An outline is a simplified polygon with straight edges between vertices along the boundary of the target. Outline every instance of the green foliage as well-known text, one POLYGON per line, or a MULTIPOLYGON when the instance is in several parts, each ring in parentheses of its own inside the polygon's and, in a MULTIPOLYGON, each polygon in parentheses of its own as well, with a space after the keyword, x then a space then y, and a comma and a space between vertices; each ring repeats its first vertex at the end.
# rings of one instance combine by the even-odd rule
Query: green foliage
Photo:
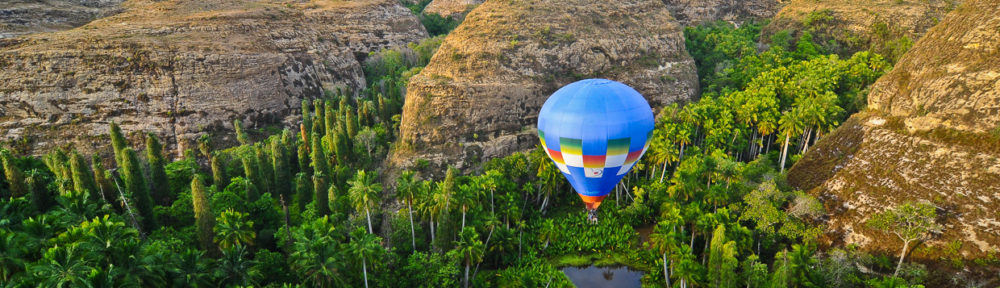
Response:
POLYGON ((208 192, 199 177, 195 177, 191 183, 191 195, 193 206, 193 211, 198 232, 198 239, 202 249, 211 253, 217 249, 214 243, 214 234, 215 218, 208 196, 208 192))
POLYGON ((122 157, 123 159, 122 153, 127 146, 128 148, 128 144, 120 127, 118 124, 112 121, 110 124, 110 130, 109 134, 115 158, 116 163, 121 167, 123 162, 122 157))
MULTIPOLYGON (((153 183, 167 183, 168 177, 165 168, 165 160, 162 153, 162 146, 154 134, 149 133, 146 138, 146 157, 149 164, 150 180, 153 183)), ((165 205, 172 202, 174 197, 169 185, 152 185, 152 194, 158 204, 165 205)))
POLYGON ((380 201, 379 194, 382 190, 382 185, 376 182, 377 174, 373 173, 368 173, 363 170, 358 170, 356 175, 348 182, 349 188, 348 192, 352 205, 356 211, 364 213, 368 223, 368 233, 374 233, 372 228, 371 217, 371 210, 377 208, 377 205, 380 201))
MULTIPOLYGON (((97 200, 102 198, 97 188, 92 172, 81 155, 74 150, 70 155, 69 161, 72 178, 71 177, 75 191, 81 192, 90 197, 96 202, 97 200)), ((31 185, 34 186, 41 186, 39 185, 31 185)), ((35 184, 41 184, 36 182, 35 184)))
POLYGON ((25 177, 20 167, 17 167, 14 156, 7 150, 0 150, 0 161, 2 161, 3 170, 8 184, 7 192, 9 190, 9 195, 0 195, 2 198, 16 197, 24 195, 28 193, 28 187, 25 181, 25 177))
POLYGON ((212 155, 210 158, 210 167, 212 174, 212 184, 218 189, 224 189, 224 187, 228 186, 228 182, 229 178, 227 178, 226 169, 223 165, 223 161, 219 155, 212 155))
POLYGON ((254 222, 247 219, 248 214, 235 211, 232 209, 227 209, 220 214, 215 220, 216 224, 214 228, 215 236, 215 241, 225 253, 235 247, 239 249, 246 245, 253 245, 253 241, 256 235, 253 229, 254 222))
POLYGON ((459 285, 458 278, 460 280, 459 259, 436 253, 424 252, 417 252, 406 257, 404 264, 396 273, 393 279, 400 279, 399 286, 404 287, 418 287, 422 288, 445 287, 456 287, 459 285))
POLYGON ((457 27, 461 22, 455 18, 449 17, 444 17, 435 13, 422 13, 419 17, 421 22, 431 37, 447 34, 457 27))
POLYGON ((234 128, 235 132, 238 142, 242 145, 248 145, 249 143, 249 139, 243 129, 242 124, 240 120, 236 119, 233 123, 234 128))
POLYGON ((130 148, 125 148, 122 152, 122 157, 121 170, 120 174, 124 184, 125 189, 131 197, 131 202, 134 206, 133 207, 142 219, 142 227, 147 231, 151 231, 157 229, 157 222, 153 213, 153 209, 154 205, 146 179, 143 173, 141 165, 135 151, 130 148))

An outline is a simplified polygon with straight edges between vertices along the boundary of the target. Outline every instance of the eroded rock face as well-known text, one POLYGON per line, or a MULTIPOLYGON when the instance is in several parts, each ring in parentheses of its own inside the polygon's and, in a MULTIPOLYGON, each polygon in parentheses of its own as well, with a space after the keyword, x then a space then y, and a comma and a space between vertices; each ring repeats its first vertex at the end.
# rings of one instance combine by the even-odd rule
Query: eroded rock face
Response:
POLYGON ((424 13, 435 13, 445 17, 452 17, 459 18, 463 17, 465 13, 469 11, 478 5, 483 3, 485 0, 434 0, 424 9, 424 13))
POLYGON ((0 39, 33 33, 59 31, 81 26, 93 20, 120 12, 119 5, 125 0, 5 0, 0 3, 0 39))
POLYGON ((485 160, 532 148, 538 143, 535 128, 538 111, 549 95, 562 86, 586 78, 606 78, 623 82, 636 88, 655 107, 696 97, 698 88, 697 76, 693 61, 686 51, 681 29, 660 0, 602 1, 591 0, 555 1, 488 1, 472 11, 460 26, 448 36, 427 67, 410 80, 401 125, 401 142, 390 160, 397 166, 407 167, 420 158, 439 164, 448 164, 463 168, 475 167, 485 160))
POLYGON ((777 13, 788 0, 670 0, 663 0, 672 14, 682 26, 692 26, 707 22, 720 21, 743 22, 741 21, 756 19, 768 19, 776 15, 777 13))
POLYGON ((843 47, 837 47, 850 52, 868 49, 872 46, 895 45, 899 44, 886 43, 905 36, 914 42, 929 29, 935 25, 950 11, 956 7, 962 0, 874 0, 854 1, 832 0, 790 0, 764 29, 765 41, 771 35, 785 29, 796 31, 811 31, 820 41, 837 40, 843 47))
MULTIPOLYGON (((185 143, 205 133, 224 130, 219 136, 232 137, 232 120, 241 118, 246 126, 289 125, 297 118, 301 99, 319 96, 326 89, 360 90, 365 82, 358 58, 372 51, 425 38, 426 33, 414 15, 394 0, 353 2, 321 1, 288 5, 268 2, 171 0, 167 1, 132 1, 125 4, 127 11, 72 30, 37 34, 5 40, 0 48, 0 141, 32 143, 21 148, 42 152, 53 146, 75 141, 77 148, 85 151, 105 146, 108 123, 115 120, 127 132, 150 132, 159 135, 173 152, 183 151, 185 143)), ((133 141, 140 142, 140 135, 132 135, 133 141)))
MULTIPOLYGON (((974 132, 987 132, 1000 127, 1000 14, 973 14, 963 13, 964 17, 949 19, 944 27, 930 31, 921 42, 905 55, 894 69, 873 86, 869 99, 869 107, 906 119, 907 128, 912 131, 924 131, 942 127, 974 132)), ((987 4, 977 3, 969 7, 984 6, 995 9, 987 4)), ((1000 13, 1000 9, 991 10, 1000 13)))
MULTIPOLYGON (((1000 144, 996 136, 984 131, 998 126, 1000 111, 1000 63, 994 60, 1000 55, 1000 0, 985 1, 968 1, 933 28, 905 55, 892 71, 875 84, 869 97, 869 107, 872 111, 853 116, 840 128, 813 147, 788 173, 789 183, 822 197, 831 215, 827 224, 831 241, 844 244, 858 244, 867 248, 898 252, 901 243, 896 237, 867 228, 864 223, 873 214, 907 201, 928 202, 937 206, 945 228, 942 234, 925 245, 941 247, 956 240, 961 243, 960 256, 972 259, 996 252, 1000 247, 1000 218, 996 212, 1000 207, 1000 144)), ((918 258, 933 259, 942 255, 942 249, 917 249, 912 255, 918 258)))

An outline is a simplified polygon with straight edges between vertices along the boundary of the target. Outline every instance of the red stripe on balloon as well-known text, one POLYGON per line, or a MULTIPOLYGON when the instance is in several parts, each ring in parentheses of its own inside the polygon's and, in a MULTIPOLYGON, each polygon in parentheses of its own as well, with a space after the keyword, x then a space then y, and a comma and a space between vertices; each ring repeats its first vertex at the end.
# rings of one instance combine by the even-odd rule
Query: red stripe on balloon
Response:
POLYGON ((553 160, 557 163, 563 164, 564 162, 564 160, 561 152, 560 151, 556 151, 551 149, 547 149, 549 154, 552 159, 553 160))
POLYGON ((627 163, 631 163, 636 161, 641 155, 642 154, 642 150, 638 150, 634 151, 631 151, 628 155, 625 162, 627 163))
POLYGON ((603 168, 605 164, 606 155, 583 155, 584 165, 585 168, 603 168))

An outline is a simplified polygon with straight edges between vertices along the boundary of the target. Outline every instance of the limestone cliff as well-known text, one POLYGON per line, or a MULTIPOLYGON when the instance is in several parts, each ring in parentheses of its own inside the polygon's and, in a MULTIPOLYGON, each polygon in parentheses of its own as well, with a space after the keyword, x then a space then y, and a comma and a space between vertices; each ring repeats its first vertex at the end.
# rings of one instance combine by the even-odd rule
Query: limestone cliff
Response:
POLYGON ((746 20, 763 19, 769 19, 776 15, 777 13, 788 0, 754 0, 750 1, 746 0, 663 0, 674 17, 684 26, 691 26, 714 21, 730 21, 739 23, 746 20))
POLYGON ((938 247, 914 250, 913 257, 925 258, 942 256, 944 243, 961 243, 960 256, 970 259, 997 252, 1000 245, 1000 173, 1000 60, 1000 0, 966 2, 929 31, 900 61, 893 70, 875 84, 869 97, 869 111, 854 116, 835 132, 821 140, 788 172, 789 183, 822 197, 831 215, 828 222, 830 239, 835 243, 856 244, 872 249, 898 251, 901 242, 893 236, 869 229, 864 224, 870 215, 906 201, 926 201, 938 207, 945 230, 924 247, 938 247))
POLYGON ((120 12, 119 5, 125 0, 48 0, 44 1, 36 0, 5 0, 0 3, 0 38, 5 38, 32 33, 57 31, 69 29, 83 25, 93 20, 120 12))
POLYGON ((205 132, 228 130, 218 135, 231 135, 232 119, 241 119, 249 127, 277 126, 295 119, 301 99, 321 95, 323 89, 347 88, 358 91, 365 83, 358 59, 371 51, 419 40, 427 35, 414 15, 395 0, 367 1, 255 2, 228 0, 184 0, 150 1, 126 1, 122 13, 67 31, 34 34, 0 41, 0 139, 9 143, 31 143, 23 149, 39 151, 71 141, 84 151, 105 145, 104 135, 110 121, 117 121, 127 132, 144 131, 159 134, 174 152, 185 148, 183 143, 205 132))
POLYGON ((458 28, 448 35, 428 66, 410 80, 402 117, 400 142, 390 161, 397 166, 408 166, 418 159, 425 159, 437 164, 451 164, 461 168, 476 167, 484 160, 531 148, 538 144, 535 129, 538 110, 550 94, 562 86, 581 79, 601 77, 621 81, 636 88, 656 107, 697 97, 698 82, 693 60, 687 53, 681 29, 660 0, 601 1, 591 0, 552 1, 531 0, 527 1, 488 1, 472 11, 458 28))
MULTIPOLYGON (((765 41, 771 35, 785 29, 793 31, 811 31, 820 43, 825 44, 831 40, 837 40, 837 46, 828 48, 848 53, 867 49, 876 45, 876 50, 905 49, 910 44, 939 22, 947 12, 952 10, 962 0, 876 0, 854 1, 832 0, 791 0, 780 11, 763 31, 765 41), (904 37, 911 41, 903 43, 890 43, 904 37), (898 47, 881 47, 883 46, 900 46, 898 47)), ((890 55, 893 51, 878 51, 890 55)))
POLYGON ((464 16, 465 14, 478 5, 484 2, 484 0, 434 0, 424 9, 424 13, 435 13, 445 17, 451 17, 460 18, 464 16))

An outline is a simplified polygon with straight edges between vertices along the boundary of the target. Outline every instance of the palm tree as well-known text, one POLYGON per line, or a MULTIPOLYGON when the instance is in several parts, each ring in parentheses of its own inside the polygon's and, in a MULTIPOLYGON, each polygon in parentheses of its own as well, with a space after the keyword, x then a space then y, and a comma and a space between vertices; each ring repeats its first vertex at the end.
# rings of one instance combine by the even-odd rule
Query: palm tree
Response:
POLYGON ((539 232, 538 236, 540 241, 544 241, 543 252, 549 245, 550 241, 559 241, 555 239, 558 235, 557 231, 554 224, 554 220, 550 219, 545 219, 547 220, 542 221, 539 227, 539 232))
POLYGON ((411 228, 411 242, 414 253, 416 252, 415 241, 415 230, 413 220, 413 209, 412 204, 414 199, 419 191, 419 183, 414 180, 412 171, 404 171, 397 180, 396 197, 406 202, 409 216, 409 220, 411 228))
POLYGON ((792 109, 794 110, 785 111, 782 115, 779 121, 779 129, 781 133, 785 135, 785 138, 780 159, 780 172, 783 172, 787 155, 787 150, 791 136, 800 132, 802 123, 799 114, 798 109, 792 109))
POLYGON ((675 275, 680 281, 680 288, 687 288, 689 284, 696 287, 700 279, 702 266, 696 261, 692 249, 684 245, 680 245, 674 256, 677 263, 675 270, 675 275))
POLYGON ((245 286, 254 285, 257 279, 261 278, 261 274, 255 267, 256 261, 250 259, 249 252, 245 246, 240 243, 223 250, 223 256, 219 261, 219 266, 216 273, 223 285, 219 286, 229 286, 234 285, 245 286))
POLYGON ((329 216, 324 216, 311 222, 304 223, 300 226, 293 228, 294 247, 293 252, 289 256, 291 267, 308 283, 315 287, 343 287, 347 286, 340 272, 344 270, 343 248, 338 239, 341 235, 329 221, 329 216))
POLYGON ((541 186, 541 191, 544 196, 540 209, 543 215, 548 204, 550 196, 558 189, 562 176, 560 172, 553 162, 548 160, 543 160, 538 164, 537 176, 539 179, 541 186))
POLYGON ((0 229, 0 282, 9 283, 13 275, 24 268, 25 240, 24 234, 20 234, 4 229, 0 229))
POLYGON ((357 211, 364 210, 367 218, 368 232, 373 234, 370 212, 370 207, 376 205, 380 202, 379 194, 382 190, 381 184, 375 182, 377 177, 376 173, 367 173, 363 170, 358 170, 356 175, 347 183, 350 185, 349 192, 350 198, 353 205, 357 211))
POLYGON ((465 271, 463 281, 463 286, 467 288, 469 287, 469 271, 472 263, 478 263, 482 261, 485 247, 479 239, 479 236, 473 227, 468 227, 463 229, 460 235, 460 240, 456 242, 456 249, 464 259, 465 271))
POLYGON ((222 249, 228 249, 234 246, 241 245, 252 245, 256 234, 253 229, 254 222, 247 219, 247 214, 235 211, 230 208, 223 212, 216 219, 216 224, 214 228, 216 235, 215 240, 222 249))
POLYGON ((364 278, 365 287, 368 288, 367 266, 368 259, 374 259, 378 254, 382 247, 378 244, 381 242, 381 238, 369 233, 364 233, 363 229, 360 228, 351 233, 351 240, 350 245, 352 254, 361 260, 364 278))
POLYGON ((500 171, 495 170, 491 170, 486 171, 480 178, 477 178, 481 180, 478 183, 480 187, 483 191, 489 191, 490 193, 491 214, 495 215, 494 195, 495 191, 499 186, 504 176, 500 171))
POLYGON ((178 262, 177 269, 173 272, 179 277, 172 277, 174 282, 175 287, 214 287, 210 281, 213 264, 204 257, 205 252, 195 249, 188 249, 178 255, 178 262))
POLYGON ((462 220, 461 229, 465 229, 467 211, 474 205, 478 203, 477 198, 477 187, 474 185, 461 185, 454 195, 454 202, 458 205, 461 210, 462 214, 462 220))
POLYGON ((431 243, 435 243, 435 221, 434 223, 435 216, 442 212, 445 206, 439 199, 439 195, 438 190, 432 187, 433 182, 429 180, 424 180, 419 187, 422 192, 418 195, 422 195, 421 200, 418 206, 421 210, 423 214, 429 218, 431 237, 431 243))
POLYGON ((662 254, 664 264, 664 274, 666 287, 671 287, 670 282, 670 274, 667 267, 671 265, 670 259, 668 259, 668 255, 674 253, 678 250, 679 242, 676 232, 676 226, 682 223, 683 220, 680 214, 680 210, 676 207, 664 205, 667 207, 663 207, 660 219, 662 219, 654 228, 653 233, 649 235, 649 242, 652 248, 662 254))
POLYGON ((38 264, 32 265, 29 269, 40 287, 93 287, 88 276, 94 268, 87 266, 87 262, 82 259, 81 254, 86 254, 86 251, 81 248, 82 243, 73 243, 69 245, 47 250, 38 264))

